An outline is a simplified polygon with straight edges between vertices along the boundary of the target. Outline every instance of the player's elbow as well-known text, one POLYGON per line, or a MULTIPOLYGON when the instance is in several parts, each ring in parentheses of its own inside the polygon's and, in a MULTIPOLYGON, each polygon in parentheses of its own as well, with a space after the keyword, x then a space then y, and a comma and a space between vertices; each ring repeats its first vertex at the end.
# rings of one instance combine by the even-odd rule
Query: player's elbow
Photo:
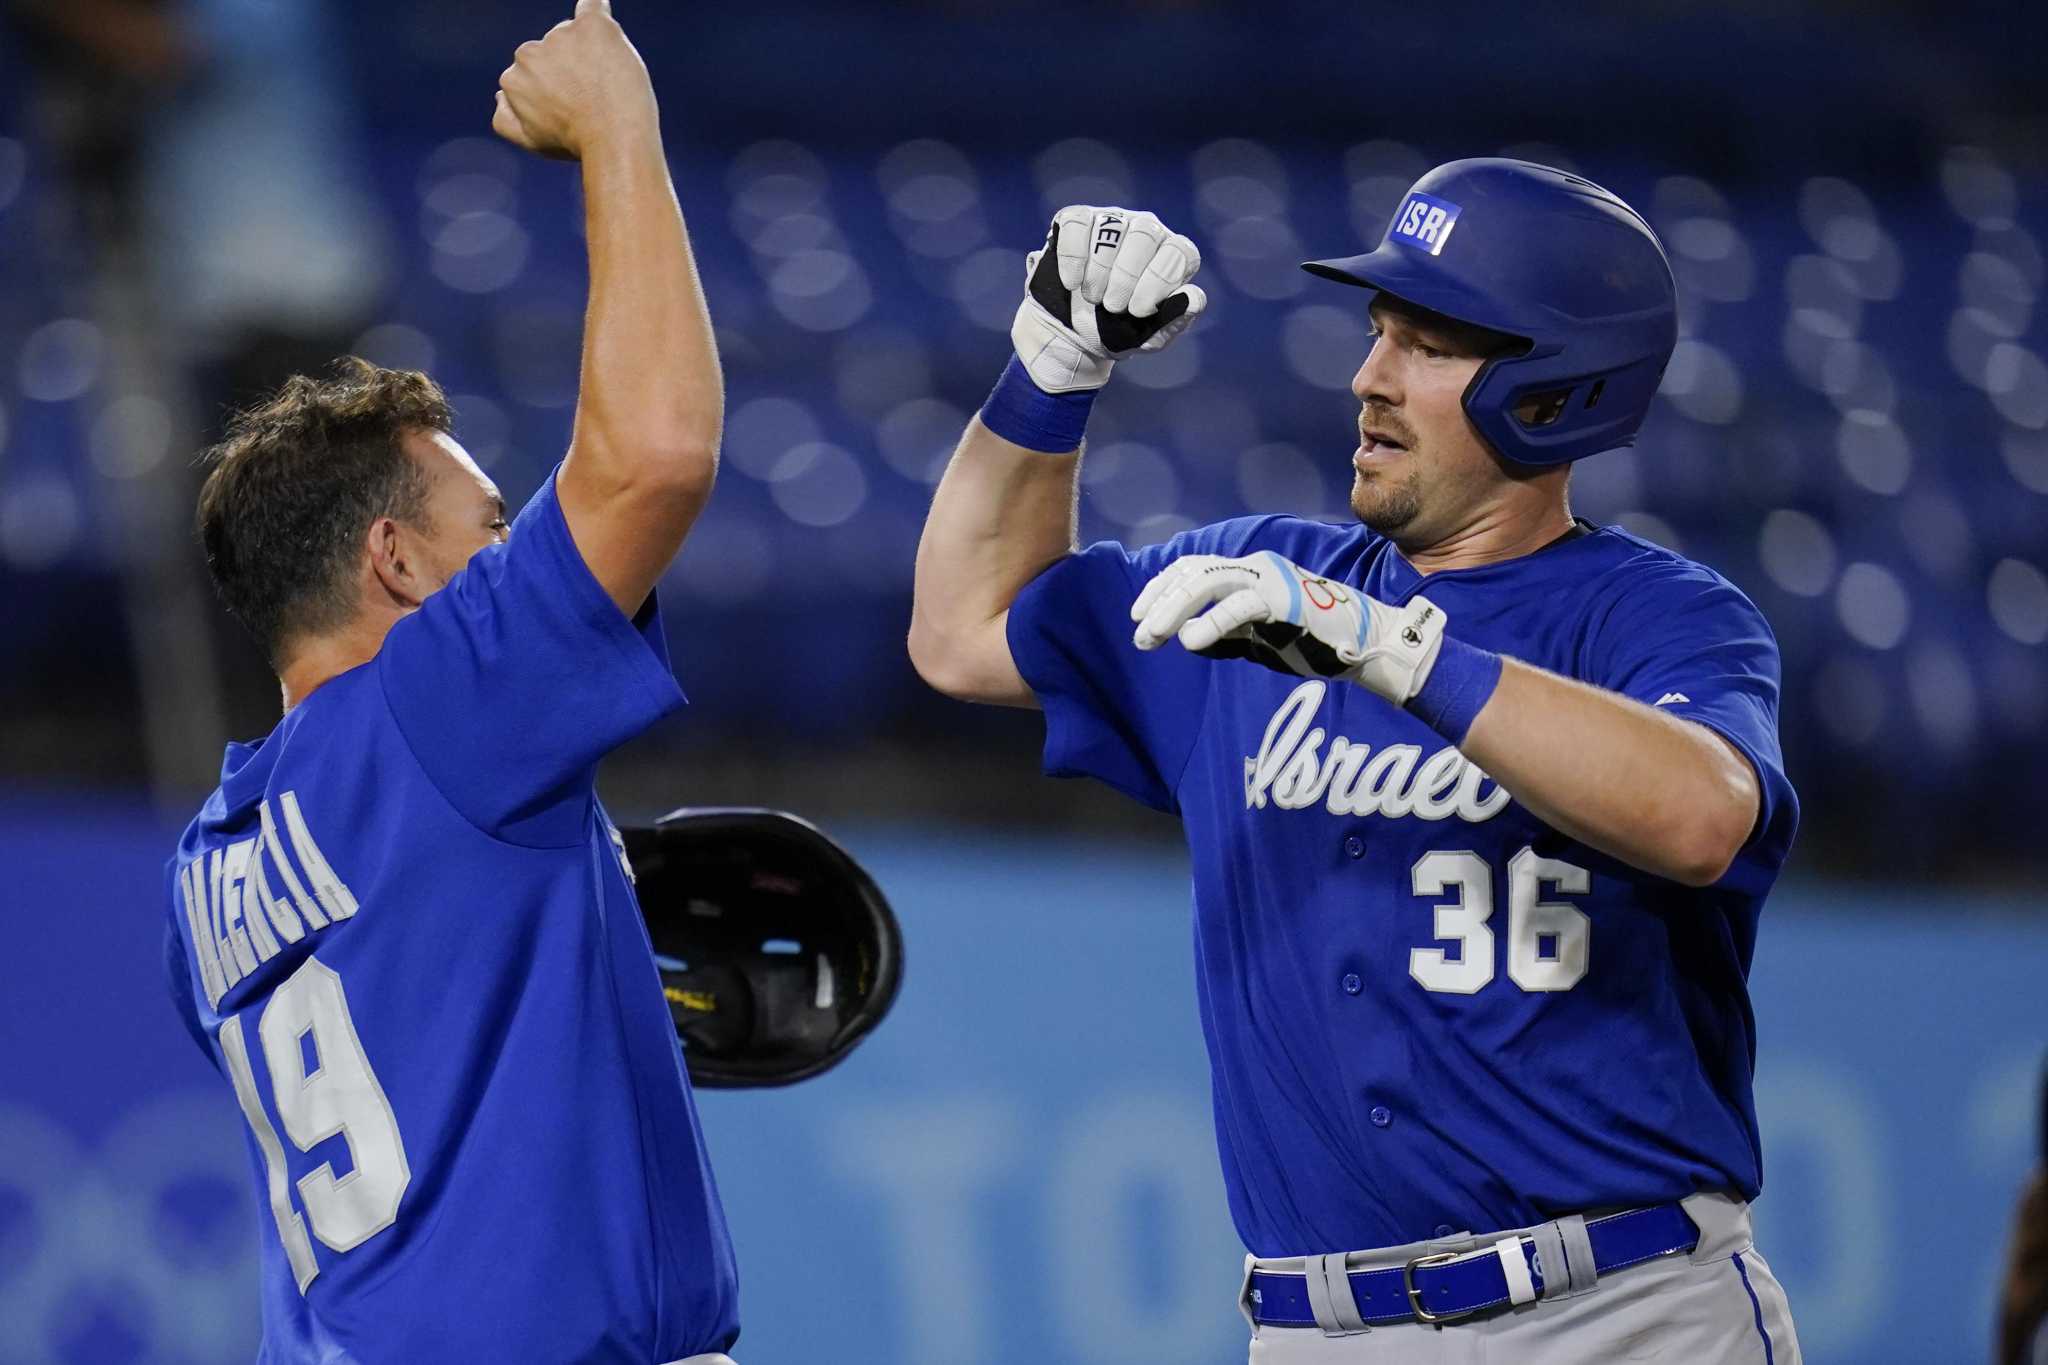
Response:
POLYGON ((635 493, 667 502, 704 504, 715 482, 722 427, 716 416, 707 414, 699 419, 637 424, 623 430, 599 420, 581 418, 571 446, 602 472, 608 482, 630 487, 635 493))
POLYGON ((967 702, 1016 706, 1032 705, 1032 693, 1020 676, 1008 648, 1002 617, 978 629, 947 629, 914 612, 907 644, 914 671, 933 689, 950 698, 967 702))
POLYGON ((1707 887, 1721 881, 1752 836, 1761 811, 1761 793, 1757 776, 1748 759, 1723 737, 1701 725, 1691 730, 1698 745, 1694 761, 1680 765, 1685 777, 1668 792, 1663 837, 1657 841, 1667 855, 1668 865, 1659 871, 1689 887, 1707 887))
POLYGON ((1726 875, 1740 847, 1723 849, 1709 843, 1700 843, 1697 848, 1683 848, 1674 850, 1666 875, 1683 885, 1694 888, 1705 888, 1713 885, 1726 875))
POLYGON ((1731 794, 1730 799, 1708 803, 1687 819, 1671 840, 1672 867, 1667 875, 1687 886, 1703 889, 1720 881, 1727 873, 1752 833, 1757 810, 1753 795, 1745 804, 1738 795, 1731 794))
POLYGON ((921 614, 914 612, 907 643, 911 662, 916 673, 926 684, 944 695, 959 700, 973 700, 972 672, 966 654, 943 630, 930 622, 921 614))
POLYGON ((632 505, 641 515, 688 527, 708 502, 715 483, 718 458, 716 433, 685 433, 663 438, 644 436, 623 440, 598 431, 582 430, 572 441, 568 458, 581 480, 605 501, 632 505))
POLYGON ((686 432, 658 441, 648 442, 641 461, 650 487, 657 495, 699 511, 709 499, 715 482, 718 462, 719 438, 715 430, 700 432, 686 432))

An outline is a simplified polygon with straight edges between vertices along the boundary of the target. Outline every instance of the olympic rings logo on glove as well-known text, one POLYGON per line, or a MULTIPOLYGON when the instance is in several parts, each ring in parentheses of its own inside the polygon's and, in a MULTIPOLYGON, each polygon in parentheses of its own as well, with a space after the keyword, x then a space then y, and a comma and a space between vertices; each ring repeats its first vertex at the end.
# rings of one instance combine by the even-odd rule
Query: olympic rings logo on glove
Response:
POLYGON ((1311 605, 1323 610, 1333 610, 1339 606, 1350 602, 1350 595, 1340 586, 1325 578, 1307 576, 1297 568, 1296 572, 1303 586, 1304 593, 1311 605))

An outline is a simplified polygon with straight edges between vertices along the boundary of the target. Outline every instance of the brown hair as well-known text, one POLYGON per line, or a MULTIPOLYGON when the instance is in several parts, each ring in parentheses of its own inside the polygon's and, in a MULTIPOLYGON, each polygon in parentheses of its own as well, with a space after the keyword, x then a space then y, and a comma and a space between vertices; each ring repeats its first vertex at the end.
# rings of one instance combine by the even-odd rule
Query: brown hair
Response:
POLYGON ((2048 1167, 2035 1172, 2023 1194, 2015 1219, 1998 1325, 1999 1335, 1996 1358, 2003 1365, 2025 1365, 2031 1357, 2030 1343, 2048 1322, 2048 1167))
POLYGON ((196 526, 216 590, 227 610, 253 634, 274 668, 282 665, 285 646, 295 637, 330 631, 348 621, 357 606, 350 584, 366 527, 385 515, 427 532, 429 479, 401 445, 407 431, 450 432, 453 414, 439 385, 421 372, 384 369, 351 355, 338 360, 327 377, 292 376, 270 399, 233 415, 223 440, 201 457, 210 470, 198 499, 196 526))

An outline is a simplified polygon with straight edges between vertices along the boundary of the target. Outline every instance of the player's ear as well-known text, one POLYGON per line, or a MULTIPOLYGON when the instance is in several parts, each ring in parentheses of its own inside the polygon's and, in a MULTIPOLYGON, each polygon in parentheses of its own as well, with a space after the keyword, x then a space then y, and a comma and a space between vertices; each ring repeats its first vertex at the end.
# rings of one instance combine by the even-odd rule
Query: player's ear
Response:
POLYGON ((392 603, 406 609, 418 606, 430 590, 422 577, 423 564, 420 558, 418 542, 396 518, 387 516, 374 519, 368 530, 365 544, 369 568, 379 587, 392 603))

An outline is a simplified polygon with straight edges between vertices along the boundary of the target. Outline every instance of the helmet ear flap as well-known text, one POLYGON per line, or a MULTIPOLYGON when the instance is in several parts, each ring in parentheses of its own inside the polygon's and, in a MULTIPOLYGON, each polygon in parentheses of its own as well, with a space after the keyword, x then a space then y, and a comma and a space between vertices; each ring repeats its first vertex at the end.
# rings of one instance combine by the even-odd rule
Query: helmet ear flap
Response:
MULTIPOLYGON (((1575 393, 1575 388, 1567 387, 1532 394, 1519 400, 1513 410, 1514 418, 1526 428, 1540 428, 1552 425, 1565 414, 1575 393)), ((1604 380, 1595 382, 1604 385, 1604 380)))
POLYGON ((1576 373, 1562 372, 1555 356, 1532 355, 1491 361, 1475 375, 1464 396, 1464 410, 1497 454, 1515 464, 1538 467, 1565 463, 1602 450, 1632 445, 1658 388, 1665 367, 1662 356, 1639 357, 1608 368, 1576 373))

